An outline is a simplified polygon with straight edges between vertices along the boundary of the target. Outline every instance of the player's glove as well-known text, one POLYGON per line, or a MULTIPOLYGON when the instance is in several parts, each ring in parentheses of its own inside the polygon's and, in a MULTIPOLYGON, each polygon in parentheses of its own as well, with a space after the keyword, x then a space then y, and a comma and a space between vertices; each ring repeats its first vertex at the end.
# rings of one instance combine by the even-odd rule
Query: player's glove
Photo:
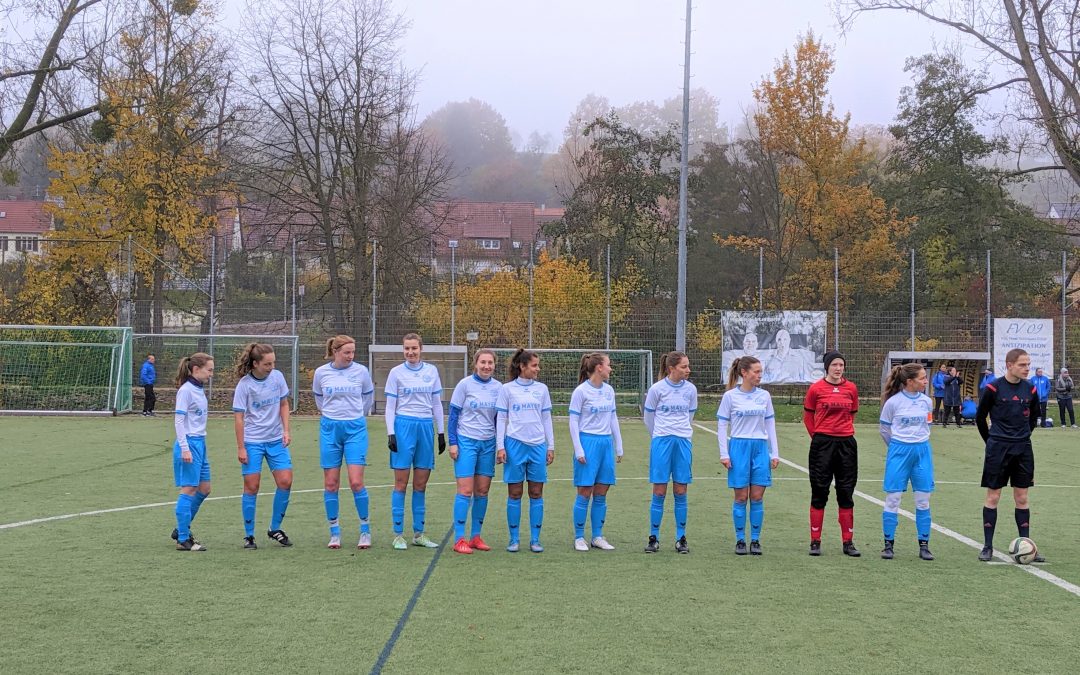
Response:
POLYGON ((438 454, 443 454, 447 447, 445 435, 444 433, 438 433, 438 454))
POLYGON ((396 437, 393 433, 388 436, 388 447, 391 452, 397 452, 398 448, 397 447, 396 437))

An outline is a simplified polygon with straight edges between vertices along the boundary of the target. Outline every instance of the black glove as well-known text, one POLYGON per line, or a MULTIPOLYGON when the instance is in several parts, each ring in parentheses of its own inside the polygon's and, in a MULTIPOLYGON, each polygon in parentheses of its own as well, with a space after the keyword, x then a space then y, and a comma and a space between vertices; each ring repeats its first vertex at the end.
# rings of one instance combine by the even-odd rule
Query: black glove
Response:
POLYGON ((445 433, 438 433, 438 454, 442 455, 445 451, 447 446, 446 442, 445 433))
POLYGON ((397 447, 396 437, 393 433, 388 436, 388 447, 391 452, 397 452, 398 448, 397 447))

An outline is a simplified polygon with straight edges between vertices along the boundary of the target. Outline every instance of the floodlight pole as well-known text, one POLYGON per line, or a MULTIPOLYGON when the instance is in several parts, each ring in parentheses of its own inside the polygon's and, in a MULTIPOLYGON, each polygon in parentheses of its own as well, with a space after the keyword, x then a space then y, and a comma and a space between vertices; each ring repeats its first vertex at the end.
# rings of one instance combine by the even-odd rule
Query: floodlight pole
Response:
POLYGON ((915 316, 916 318, 915 301, 915 248, 910 249, 910 347, 911 351, 916 351, 915 316))
POLYGON ((839 257, 838 248, 834 246, 834 341, 833 350, 839 350, 839 257))
POLYGON ((371 289, 372 293, 371 304, 371 340, 370 344, 376 344, 377 312, 377 239, 373 239, 371 244, 372 248, 372 266, 371 289))
POLYGON ((608 350, 611 348, 611 247, 609 242, 606 248, 606 316, 605 339, 605 349, 608 350))
POLYGON ((688 180, 689 126, 691 30, 692 0, 687 0, 686 4, 685 25, 682 122, 679 197, 678 232, 677 308, 675 342, 675 350, 685 352, 686 338, 686 277, 687 255, 687 202, 688 180))
POLYGON ((450 345, 454 347, 456 340, 456 251, 458 244, 458 240, 449 240, 448 245, 451 252, 451 271, 450 302, 450 316, 451 320, 450 339, 450 345))
POLYGON ((986 316, 987 351, 990 355, 991 362, 993 361, 992 344, 992 327, 991 304, 991 252, 988 248, 986 251, 986 316))
POLYGON ((763 310, 764 261, 764 248, 759 246, 759 312, 763 310))
POLYGON ((1062 286, 1061 295, 1061 306, 1062 310, 1061 319, 1061 359, 1059 367, 1067 367, 1066 340, 1066 328, 1067 308, 1066 303, 1067 299, 1066 286, 1067 264, 1067 252, 1062 250, 1062 269, 1061 282, 1062 286))

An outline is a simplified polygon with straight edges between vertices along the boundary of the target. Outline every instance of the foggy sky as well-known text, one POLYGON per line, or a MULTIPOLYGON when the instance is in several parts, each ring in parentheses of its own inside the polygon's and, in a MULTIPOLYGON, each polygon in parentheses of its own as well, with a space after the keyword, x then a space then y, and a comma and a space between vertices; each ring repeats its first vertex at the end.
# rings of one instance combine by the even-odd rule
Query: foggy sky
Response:
MULTIPOLYGON (((533 131, 550 134, 557 145, 572 110, 585 95, 594 93, 608 97, 615 107, 638 100, 663 100, 681 93, 685 0, 395 0, 395 5, 412 24, 402 46, 405 65, 422 72, 416 102, 420 119, 448 102, 473 97, 489 102, 505 117, 510 128, 522 141, 533 131)), ((841 37, 825 0, 697 0, 693 16, 692 87, 703 87, 720 100, 720 119, 734 130, 752 102, 752 89, 809 29, 834 48, 836 67, 830 89, 837 112, 851 112, 853 124, 888 124, 894 117, 900 89, 911 81, 903 71, 904 59, 932 51, 934 38, 948 42, 955 38, 945 30, 896 12, 863 15, 848 36, 841 37)), ((234 25, 242 0, 224 0, 229 23, 234 25)))

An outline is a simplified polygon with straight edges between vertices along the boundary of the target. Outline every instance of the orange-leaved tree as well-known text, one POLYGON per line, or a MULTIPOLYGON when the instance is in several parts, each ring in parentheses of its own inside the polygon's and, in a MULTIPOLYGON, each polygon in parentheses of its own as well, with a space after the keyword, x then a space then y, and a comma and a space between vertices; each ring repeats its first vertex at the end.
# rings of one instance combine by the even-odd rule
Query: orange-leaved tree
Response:
POLYGON ((862 138, 854 138, 849 128, 849 115, 836 116, 828 94, 828 82, 835 65, 829 49, 811 34, 797 41, 794 57, 786 53, 769 78, 763 79, 753 93, 759 108, 753 118, 759 146, 775 160, 778 210, 763 225, 760 236, 717 237, 719 242, 754 252, 764 246, 773 304, 776 308, 812 308, 832 305, 834 249, 839 250, 840 272, 839 293, 842 305, 849 308, 857 300, 883 296, 895 286, 901 277, 905 256, 897 244, 910 230, 911 222, 899 218, 872 189, 863 176, 873 157, 862 138))

